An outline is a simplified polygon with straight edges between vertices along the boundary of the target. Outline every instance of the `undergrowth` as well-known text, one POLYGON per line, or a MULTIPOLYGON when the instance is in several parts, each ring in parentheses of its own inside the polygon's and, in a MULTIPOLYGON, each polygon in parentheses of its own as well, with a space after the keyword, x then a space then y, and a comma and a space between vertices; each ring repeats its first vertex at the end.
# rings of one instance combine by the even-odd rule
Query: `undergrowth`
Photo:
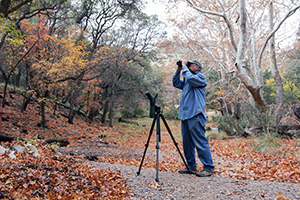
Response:
POLYGON ((260 152, 268 154, 273 153, 278 154, 282 154, 282 151, 280 147, 282 146, 282 144, 281 140, 276 133, 268 133, 264 135, 253 139, 252 147, 254 152, 255 151, 260 152))

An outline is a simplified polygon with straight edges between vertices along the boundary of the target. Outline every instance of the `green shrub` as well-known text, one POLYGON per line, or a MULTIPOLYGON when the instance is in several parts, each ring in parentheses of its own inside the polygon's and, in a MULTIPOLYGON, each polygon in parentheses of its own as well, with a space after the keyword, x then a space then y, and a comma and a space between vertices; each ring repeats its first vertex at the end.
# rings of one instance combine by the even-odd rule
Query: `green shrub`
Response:
POLYGON ((147 115, 147 111, 143 108, 139 106, 133 106, 135 107, 124 109, 123 109, 119 112, 121 112, 121 117, 126 118, 130 118, 143 117, 147 115))
POLYGON ((238 120, 232 115, 226 114, 228 115, 220 116, 212 116, 213 121, 217 124, 219 129, 224 131, 228 135, 234 135, 238 133, 246 127, 247 123, 243 120, 238 120))
POLYGON ((178 119, 179 111, 178 109, 172 109, 170 110, 164 111, 163 114, 166 119, 178 119))
POLYGON ((242 131, 247 127, 251 128, 254 127, 258 128, 257 130, 263 130, 254 134, 261 135, 265 135, 274 130, 275 129, 271 127, 275 127, 280 123, 280 119, 281 119, 284 112, 277 112, 276 114, 275 107, 271 106, 269 106, 266 112, 261 112, 256 108, 252 106, 249 104, 245 104, 242 108, 241 115, 239 119, 238 119, 233 115, 228 114, 226 115, 221 116, 213 117, 213 121, 218 125, 219 129, 223 130, 224 131, 229 135, 234 135, 242 131))

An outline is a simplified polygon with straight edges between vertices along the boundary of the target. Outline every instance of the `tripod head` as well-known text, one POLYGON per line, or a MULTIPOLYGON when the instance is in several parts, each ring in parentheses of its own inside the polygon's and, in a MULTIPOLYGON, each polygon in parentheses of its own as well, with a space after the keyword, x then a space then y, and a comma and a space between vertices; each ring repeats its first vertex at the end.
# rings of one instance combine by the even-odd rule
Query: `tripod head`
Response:
POLYGON ((148 98, 150 101, 150 118, 155 118, 155 112, 156 110, 155 101, 158 95, 157 93, 155 97, 150 94, 151 93, 147 91, 145 94, 148 98))

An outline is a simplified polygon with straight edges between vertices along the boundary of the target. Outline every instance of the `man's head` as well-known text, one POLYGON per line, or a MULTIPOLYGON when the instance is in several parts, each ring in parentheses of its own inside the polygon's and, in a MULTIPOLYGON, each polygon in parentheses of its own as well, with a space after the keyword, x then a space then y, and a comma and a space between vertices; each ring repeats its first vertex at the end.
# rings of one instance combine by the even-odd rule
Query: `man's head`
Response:
POLYGON ((196 73, 200 71, 201 71, 202 67, 201 63, 199 61, 195 60, 189 60, 187 65, 192 72, 196 73))

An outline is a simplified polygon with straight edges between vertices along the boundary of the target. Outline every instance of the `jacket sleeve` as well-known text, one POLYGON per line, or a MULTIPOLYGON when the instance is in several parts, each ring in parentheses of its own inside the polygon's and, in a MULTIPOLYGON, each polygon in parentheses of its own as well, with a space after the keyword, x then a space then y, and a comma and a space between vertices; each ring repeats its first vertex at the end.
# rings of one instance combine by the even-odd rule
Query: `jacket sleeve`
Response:
POLYGON ((173 76, 172 80, 173 86, 177 88, 182 90, 184 85, 184 84, 183 80, 180 80, 180 72, 177 72, 177 70, 173 76))
POLYGON ((199 72, 196 74, 191 73, 187 66, 183 66, 183 69, 182 74, 186 81, 193 87, 205 87, 207 85, 207 81, 205 76, 200 72, 199 72))

